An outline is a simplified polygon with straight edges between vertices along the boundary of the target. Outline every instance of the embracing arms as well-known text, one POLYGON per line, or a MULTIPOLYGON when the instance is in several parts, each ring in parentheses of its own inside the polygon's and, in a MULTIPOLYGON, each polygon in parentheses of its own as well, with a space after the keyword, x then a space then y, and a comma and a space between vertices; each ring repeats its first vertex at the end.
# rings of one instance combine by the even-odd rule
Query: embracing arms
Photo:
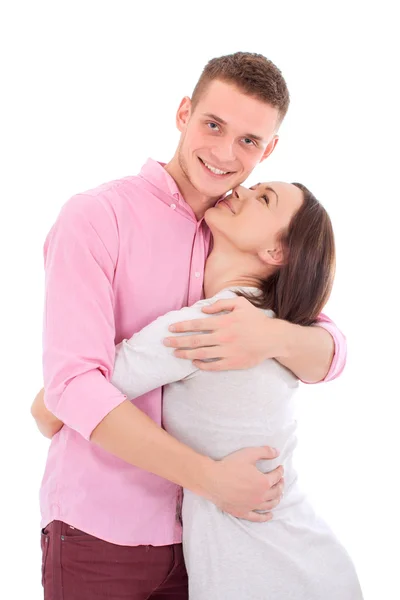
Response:
POLYGON ((195 332, 187 337, 167 337, 164 343, 175 349, 178 357, 192 360, 199 369, 212 371, 249 368, 269 358, 274 358, 293 372, 298 378, 307 383, 314 383, 333 380, 340 375, 344 368, 346 360, 346 340, 344 336, 332 321, 324 315, 320 315, 316 326, 307 327, 296 325, 283 320, 270 318, 242 297, 218 301, 210 306, 203 308, 203 312, 213 315, 222 311, 229 311, 229 313, 202 319, 186 321, 175 324, 170 330, 176 332, 195 332), (221 359, 214 362, 201 362, 212 357, 221 359), (197 333, 206 329, 207 333, 201 335, 197 333))
MULTIPOLYGON (((115 350, 114 341, 115 331, 112 284, 118 248, 118 233, 114 222, 104 207, 90 197, 78 197, 66 204, 45 244, 46 294, 44 332, 44 373, 45 393, 43 405, 58 421, 47 415, 47 425, 43 424, 44 432, 50 433, 63 422, 87 439, 129 463, 177 483, 209 499, 228 512, 254 520, 268 520, 268 516, 253 512, 254 509, 270 509, 280 496, 282 469, 276 469, 267 475, 262 475, 256 468, 256 460, 276 457, 276 453, 268 448, 253 448, 240 451, 220 461, 216 461, 199 454, 172 437, 129 401, 125 395, 111 381, 114 366, 115 350)), ((39 401, 35 401, 37 406, 33 410, 40 425, 39 401)))

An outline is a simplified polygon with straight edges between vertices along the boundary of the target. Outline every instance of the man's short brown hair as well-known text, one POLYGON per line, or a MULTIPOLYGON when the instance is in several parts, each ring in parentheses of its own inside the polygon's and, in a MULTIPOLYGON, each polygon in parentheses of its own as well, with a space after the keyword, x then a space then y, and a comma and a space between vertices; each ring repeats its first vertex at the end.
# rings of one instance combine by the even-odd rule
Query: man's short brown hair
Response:
POLYGON ((282 122, 288 110, 290 98, 286 83, 280 70, 268 59, 261 54, 241 52, 211 59, 205 67, 196 85, 192 95, 192 104, 194 108, 211 81, 218 80, 233 84, 241 91, 278 109, 279 115, 278 125, 282 122))

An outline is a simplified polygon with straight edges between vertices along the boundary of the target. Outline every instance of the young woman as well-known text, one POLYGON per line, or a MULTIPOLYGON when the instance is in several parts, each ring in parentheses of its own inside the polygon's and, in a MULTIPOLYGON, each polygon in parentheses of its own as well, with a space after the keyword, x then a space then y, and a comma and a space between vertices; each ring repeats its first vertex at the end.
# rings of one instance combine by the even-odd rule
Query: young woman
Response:
MULTIPOLYGON (((204 285, 205 299, 190 307, 164 315, 117 346, 113 383, 132 400, 163 385, 163 425, 168 432, 197 451, 217 460, 243 447, 267 445, 277 448, 280 453, 278 459, 258 463, 257 467, 265 473, 280 464, 284 467, 284 494, 279 504, 266 507, 275 511, 270 522, 258 523, 241 520, 224 513, 209 501, 185 490, 182 507, 184 555, 189 577, 190 600, 338 600, 360 600, 363 596, 350 558, 325 523, 317 517, 298 486, 292 459, 296 443, 293 398, 298 382, 294 375, 273 359, 247 370, 211 372, 198 370, 190 361, 179 359, 161 341, 169 335, 168 326, 178 321, 203 317, 203 305, 238 294, 246 296, 270 318, 280 318, 302 325, 310 325, 316 321, 330 294, 334 275, 335 252, 333 232, 329 216, 312 194, 302 184, 270 183, 247 189, 240 187, 206 213, 205 219, 213 234, 213 248, 206 265, 204 285)), ((35 412, 39 427, 50 417, 39 398, 35 412)), ((52 419, 53 434, 62 426, 62 422, 52 419)))

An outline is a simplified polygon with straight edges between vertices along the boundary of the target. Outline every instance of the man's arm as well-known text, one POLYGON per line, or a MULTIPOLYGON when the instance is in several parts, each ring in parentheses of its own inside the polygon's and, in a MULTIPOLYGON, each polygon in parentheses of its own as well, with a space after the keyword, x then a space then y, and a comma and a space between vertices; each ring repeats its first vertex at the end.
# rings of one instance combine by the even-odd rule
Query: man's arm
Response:
POLYGON ((56 418, 46 407, 44 401, 44 389, 42 388, 35 398, 35 399, 31 407, 31 413, 36 422, 39 431, 46 437, 50 439, 63 427, 63 422, 56 418))
POLYGON ((115 347, 114 302, 112 285, 118 253, 118 232, 113 214, 95 198, 83 196, 74 198, 63 209, 45 244, 46 293, 44 329, 44 365, 45 405, 59 420, 82 435, 125 461, 159 475, 207 497, 232 514, 257 521, 268 521, 269 517, 252 511, 256 510, 270 510, 278 502, 281 492, 281 467, 264 476, 257 470, 255 462, 264 458, 276 458, 276 453, 267 448, 254 448, 240 451, 220 461, 215 461, 198 454, 169 435, 146 415, 130 403, 126 398, 110 381, 114 365, 115 347))
POLYGON ((113 305, 114 300, 112 284, 118 247, 118 231, 108 208, 92 196, 78 196, 71 199, 63 208, 45 243, 45 305, 43 335, 43 365, 45 396, 44 401, 47 408, 54 416, 87 439, 103 417, 127 398, 109 382, 114 362, 115 348, 114 344, 115 328, 113 305))
POLYGON ((278 321, 281 330, 282 356, 275 356, 276 360, 293 372, 297 377, 305 383, 316 383, 326 380, 331 368, 333 357, 335 353, 335 341, 331 334, 325 329, 321 327, 305 327, 291 324, 285 321, 278 321))
POLYGON ((347 345, 345 336, 327 316, 321 314, 315 326, 305 327, 291 324, 284 321, 279 322, 286 331, 283 338, 286 349, 285 356, 275 358, 289 369, 301 380, 305 383, 314 383, 332 381, 341 375, 346 363, 347 345))
POLYGON ((250 368, 269 358, 274 358, 288 368, 301 380, 308 383, 333 380, 340 375, 346 363, 346 339, 336 326, 325 316, 321 315, 316 325, 309 327, 298 326, 282 320, 268 317, 243 297, 216 301, 202 310, 208 314, 215 314, 224 311, 230 312, 208 319, 198 319, 175 324, 170 330, 176 332, 199 332, 207 330, 204 335, 195 334, 184 338, 174 337, 166 338, 165 344, 178 349, 175 354, 179 357, 193 360, 198 368, 211 371, 250 368), (221 359, 214 362, 201 362, 212 357, 221 359))
POLYGON ((269 511, 279 504, 283 488, 282 478, 283 468, 279 467, 266 475, 257 470, 256 462, 263 459, 272 459, 277 457, 277 453, 271 448, 247 448, 234 453, 219 461, 215 461, 194 451, 171 436, 129 401, 125 401, 105 417, 92 433, 91 441, 118 457, 145 470, 152 472, 210 500, 225 512, 252 521, 262 522, 270 520, 271 514, 254 513, 253 509, 269 511))
MULTIPOLYGON (((156 473, 209 499, 226 511, 246 517, 246 509, 247 505, 243 503, 243 512, 238 502, 241 494, 248 494, 246 489, 237 488, 235 503, 230 503, 226 498, 224 484, 229 476, 240 481, 240 470, 242 465, 248 470, 249 463, 255 465, 256 461, 266 458, 272 459, 277 455, 270 449, 251 448, 237 456, 231 454, 220 469, 221 463, 217 463, 191 450, 158 428, 152 420, 126 400, 108 415, 95 429, 91 436, 91 441, 126 461, 148 471, 156 473), (161 471, 159 457, 161 452, 164 458, 161 471), (117 430, 118 436, 114 436, 117 430)), ((51 439, 64 425, 44 406, 44 388, 37 395, 32 406, 31 411, 42 434, 51 439)), ((263 510, 272 510, 279 502, 283 484, 282 478, 283 472, 281 468, 272 473, 271 490, 262 499, 263 510)), ((255 513, 247 515, 252 520, 260 520, 255 513)), ((264 519, 269 521, 270 515, 264 519)))

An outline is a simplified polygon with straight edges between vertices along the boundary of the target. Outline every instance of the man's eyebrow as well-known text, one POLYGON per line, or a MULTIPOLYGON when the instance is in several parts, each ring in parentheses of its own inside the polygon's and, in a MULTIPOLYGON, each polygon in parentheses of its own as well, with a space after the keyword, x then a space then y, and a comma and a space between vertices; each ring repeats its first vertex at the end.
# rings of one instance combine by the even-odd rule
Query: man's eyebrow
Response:
POLYGON ((228 123, 225 121, 221 118, 211 113, 203 113, 203 115, 223 125, 225 125, 228 123))
MULTIPOLYGON (((216 122, 222 125, 227 125, 227 122, 220 117, 214 114, 210 113, 203 113, 203 116, 207 117, 216 122)), ((243 135, 243 137, 247 137, 255 140, 256 141, 262 142, 264 138, 256 134, 248 133, 243 135)))
POLYGON ((261 142, 263 141, 263 137, 260 136, 255 134, 249 133, 247 135, 246 133, 243 137, 254 139, 256 141, 261 142))

